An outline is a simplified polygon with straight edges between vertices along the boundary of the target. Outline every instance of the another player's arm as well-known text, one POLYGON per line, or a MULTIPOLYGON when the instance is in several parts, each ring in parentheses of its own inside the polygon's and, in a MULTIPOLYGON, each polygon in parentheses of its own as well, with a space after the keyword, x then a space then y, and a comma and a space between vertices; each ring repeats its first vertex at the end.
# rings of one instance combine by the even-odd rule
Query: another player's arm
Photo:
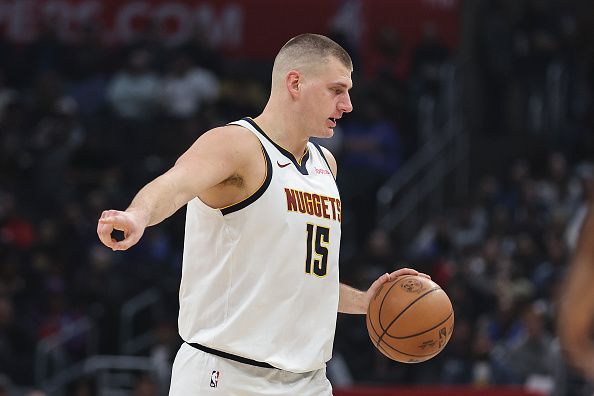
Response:
POLYGON ((590 380, 594 380, 594 344, 591 338, 594 316, 594 288, 591 284, 594 280, 594 205, 592 205, 581 229, 577 246, 570 264, 570 268, 564 284, 560 291, 560 299, 558 321, 558 330, 563 349, 572 364, 585 373, 590 380))
POLYGON ((97 232, 101 241, 107 246, 115 250, 124 250, 134 245, 141 237, 146 227, 157 224, 174 213, 192 199, 208 189, 217 185, 237 173, 248 157, 245 153, 245 134, 237 133, 236 126, 226 126, 209 131, 202 135, 185 153, 180 156, 172 168, 143 187, 134 198, 126 211, 107 210, 103 212, 98 224, 97 232), (111 232, 115 229, 124 231, 124 240, 116 241, 111 236, 111 232))

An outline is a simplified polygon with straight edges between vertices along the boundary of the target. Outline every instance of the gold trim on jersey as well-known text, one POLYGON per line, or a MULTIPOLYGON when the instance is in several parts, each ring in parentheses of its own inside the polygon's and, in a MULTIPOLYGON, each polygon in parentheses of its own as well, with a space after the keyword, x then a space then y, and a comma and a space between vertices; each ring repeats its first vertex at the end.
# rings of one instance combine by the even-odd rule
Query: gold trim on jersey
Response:
POLYGON ((255 191, 245 198, 239 201, 229 205, 222 207, 216 209, 223 211, 221 210, 227 209, 236 205, 239 205, 246 201, 250 199, 259 192, 266 183, 268 178, 268 171, 269 165, 265 150, 261 143, 260 142, 261 148, 260 146, 265 162, 265 176, 262 182, 258 188, 255 191))
MULTIPOLYGON (((270 140, 275 145, 281 148, 291 154, 299 166, 303 166, 302 165, 303 160, 309 152, 309 147, 306 145, 304 152, 300 158, 298 160, 292 153, 292 152, 272 139, 270 136, 266 135, 270 140)), ((256 122, 250 117, 245 117, 249 119, 255 124, 263 131, 263 130, 260 125, 256 122)))

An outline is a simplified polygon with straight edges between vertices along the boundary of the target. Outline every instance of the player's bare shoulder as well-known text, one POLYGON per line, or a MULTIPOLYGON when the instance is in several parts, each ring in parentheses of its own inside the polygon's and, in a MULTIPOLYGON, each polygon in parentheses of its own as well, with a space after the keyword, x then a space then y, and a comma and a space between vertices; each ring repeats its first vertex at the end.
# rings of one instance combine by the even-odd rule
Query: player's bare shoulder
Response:
POLYGON ((250 131, 240 126, 234 125, 227 125, 211 129, 201 135, 187 151, 182 155, 178 161, 191 160, 197 158, 215 158, 219 160, 215 162, 225 163, 228 167, 230 165, 234 168, 243 167, 245 163, 250 161, 252 157, 260 152, 260 144, 258 138, 250 131))
POLYGON ((209 145, 209 147, 226 151, 235 156, 243 157, 252 155, 261 151, 259 140, 252 132, 241 126, 232 124, 214 128, 201 135, 197 142, 203 141, 209 145))
POLYGON ((320 146, 321 149, 327 161, 331 171, 335 179, 337 176, 337 162, 334 156, 331 152, 331 151, 326 148, 322 146, 320 146))
POLYGON ((210 157, 210 163, 214 164, 215 170, 223 170, 222 177, 210 188, 202 192, 198 195, 204 202, 213 207, 224 207, 244 199, 256 190, 266 176, 266 165, 260 141, 252 132, 245 128, 237 125, 227 125, 209 130, 200 137, 189 151, 193 150, 192 156, 199 157, 210 157))
POLYGON ((232 184, 249 186, 254 183, 254 179, 257 184, 261 178, 265 165, 260 141, 253 132, 241 126, 230 124, 208 131, 216 135, 217 144, 222 145, 226 150, 226 155, 230 155, 232 160, 237 164, 236 172, 228 181, 232 184))

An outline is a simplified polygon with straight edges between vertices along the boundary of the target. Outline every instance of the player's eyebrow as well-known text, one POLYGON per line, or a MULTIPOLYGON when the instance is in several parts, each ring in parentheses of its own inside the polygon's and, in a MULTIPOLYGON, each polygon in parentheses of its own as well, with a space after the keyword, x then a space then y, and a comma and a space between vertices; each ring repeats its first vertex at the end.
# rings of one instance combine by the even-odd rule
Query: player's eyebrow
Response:
POLYGON ((351 87, 347 84, 343 82, 340 82, 336 81, 338 82, 333 82, 329 85, 335 86, 339 86, 347 90, 349 90, 353 87, 351 87))

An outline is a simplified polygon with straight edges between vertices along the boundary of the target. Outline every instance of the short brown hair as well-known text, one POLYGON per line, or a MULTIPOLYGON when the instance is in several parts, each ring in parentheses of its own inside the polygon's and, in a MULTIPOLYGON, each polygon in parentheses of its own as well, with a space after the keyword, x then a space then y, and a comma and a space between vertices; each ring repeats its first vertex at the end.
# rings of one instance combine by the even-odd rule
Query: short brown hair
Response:
POLYGON ((280 54, 286 51, 297 51, 301 54, 317 58, 323 58, 334 57, 340 61, 345 66, 352 69, 352 61, 350 56, 344 48, 330 38, 319 34, 305 33, 297 36, 291 39, 283 46, 279 52, 280 54))
POLYGON ((346 67, 352 70, 353 67, 351 57, 344 48, 330 38, 322 35, 310 33, 306 33, 297 36, 289 40, 279 51, 275 59, 273 69, 273 74, 281 72, 283 73, 290 69, 297 68, 309 64, 327 60, 334 57, 346 67))

